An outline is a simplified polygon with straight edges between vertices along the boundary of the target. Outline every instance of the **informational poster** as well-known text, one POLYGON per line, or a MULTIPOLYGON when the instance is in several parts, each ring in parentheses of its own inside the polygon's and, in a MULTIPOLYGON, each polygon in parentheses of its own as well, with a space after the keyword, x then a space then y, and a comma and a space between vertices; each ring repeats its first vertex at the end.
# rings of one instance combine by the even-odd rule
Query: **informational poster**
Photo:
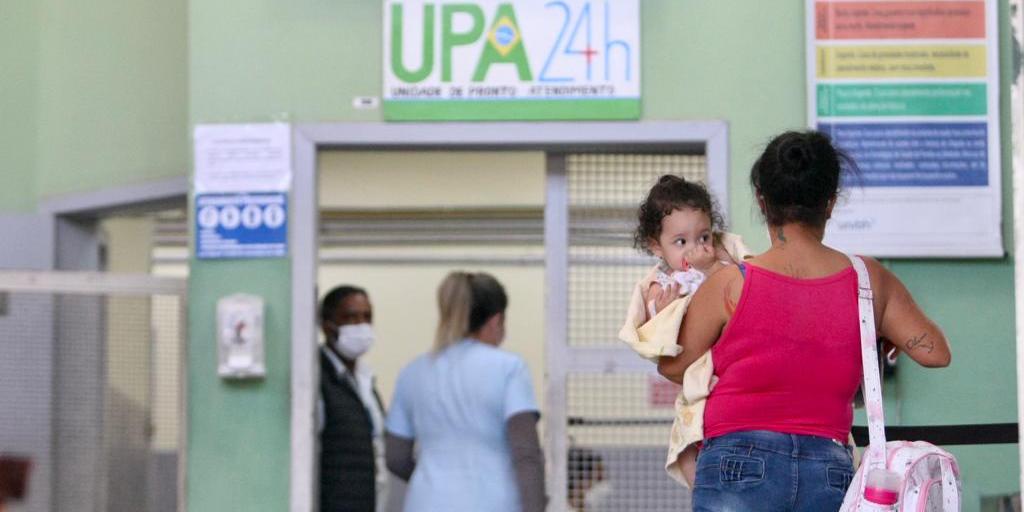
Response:
POLYGON ((636 119, 640 117, 640 0, 593 1, 589 0, 560 0, 544 2, 533 0, 387 0, 383 1, 384 68, 383 113, 387 120, 573 120, 636 119))
POLYGON ((196 196, 196 257, 202 259, 243 258, 270 258, 287 256, 287 195, 283 193, 234 194, 205 194, 196 196))
POLYGON ((807 57, 809 125, 827 134, 854 159, 860 172, 846 176, 844 193, 835 209, 826 236, 826 243, 845 251, 881 257, 1002 257, 998 65, 995 0, 807 0, 807 57))
POLYGON ((291 182, 291 132, 288 124, 271 123, 267 124, 239 124, 197 125, 194 131, 195 251, 198 259, 274 258, 287 256, 287 196, 291 182))

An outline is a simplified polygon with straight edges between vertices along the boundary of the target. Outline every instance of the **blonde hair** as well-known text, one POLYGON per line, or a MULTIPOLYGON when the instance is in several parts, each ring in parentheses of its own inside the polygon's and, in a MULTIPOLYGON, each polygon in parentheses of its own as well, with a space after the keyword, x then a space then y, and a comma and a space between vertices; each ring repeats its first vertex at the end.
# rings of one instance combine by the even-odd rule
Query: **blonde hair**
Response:
POLYGON ((439 321, 435 336, 434 351, 439 352, 478 330, 494 315, 505 312, 508 302, 507 296, 501 284, 492 275, 485 273, 471 273, 456 271, 448 274, 442 282, 438 290, 439 321))
POLYGON ((471 280, 471 273, 456 271, 448 274, 442 282, 438 290, 439 322, 436 330, 434 342, 434 351, 439 352, 462 339, 468 334, 469 322, 473 299, 471 280))

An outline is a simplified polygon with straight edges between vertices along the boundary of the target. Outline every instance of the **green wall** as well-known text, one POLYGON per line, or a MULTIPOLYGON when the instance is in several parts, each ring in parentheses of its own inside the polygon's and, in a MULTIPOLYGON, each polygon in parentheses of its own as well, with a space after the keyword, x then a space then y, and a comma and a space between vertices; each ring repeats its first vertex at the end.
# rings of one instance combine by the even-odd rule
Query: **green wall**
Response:
POLYGON ((185 0, 153 2, 145 0, 116 1, 112 0, 41 0, 40 5, 40 25, 37 163, 37 194, 42 197, 187 175, 189 148, 187 133, 187 32, 185 0))
POLYGON ((91 191, 117 186, 187 175, 190 150, 187 126, 187 19, 186 0, 154 2, 142 1, 6 0, 0 4, 0 77, 0 173, 5 179, 0 191, 0 211, 34 211, 38 200, 62 194, 91 191))
POLYGON ((0 4, 0 67, 0 144, 0 174, 3 178, 4 186, 0 187, 0 211, 28 211, 34 207, 35 185, 35 140, 36 124, 35 113, 38 79, 39 41, 37 35, 39 23, 38 4, 32 0, 6 0, 0 4))
POLYGON ((206 262, 193 261, 190 270, 188 373, 188 410, 187 509, 191 512, 216 511, 281 511, 289 509, 290 327, 290 296, 288 289, 289 264, 284 260, 263 260, 240 263, 236 261, 206 262), (266 378, 241 381, 222 381, 217 375, 217 363, 215 319, 216 302, 222 295, 246 293, 262 296, 266 302, 264 319, 266 378))
MULTIPOLYGON (((732 227, 760 250, 767 246, 746 179, 749 167, 766 141, 778 131, 806 126, 803 2, 719 2, 708 0, 643 0, 643 40, 644 120, 726 119, 730 124, 732 227)), ((377 96, 381 88, 381 5, 379 1, 345 1, 227 0, 219 2, 192 2, 189 7, 189 101, 191 122, 307 121, 380 121, 380 112, 353 110, 353 96, 377 96)), ((288 319, 289 280, 286 261, 233 264, 228 274, 220 264, 193 261, 189 383, 191 400, 189 498, 190 510, 219 510, 244 494, 250 510, 280 510, 287 495, 288 433, 287 395, 288 325, 284 320, 267 328, 268 351, 281 357, 265 382, 246 386, 225 386, 216 379, 210 366, 213 327, 212 304, 216 297, 237 291, 239 282, 277 298, 268 305, 268 316, 288 319), (235 429, 260 429, 246 437, 229 435, 235 429)), ((954 364, 946 370, 922 370, 903 361, 895 379, 899 420, 908 425, 1016 421, 1012 259, 980 261, 900 261, 887 263, 908 285, 923 306, 947 331, 954 346, 954 364)), ((963 465, 968 511, 979 510, 979 496, 1017 491, 1017 446, 954 448, 963 465)), ((1011 231, 1008 116, 1004 115, 1004 232, 1009 248, 1011 231)), ((1003 91, 1008 98, 1010 63, 1006 6, 1000 1, 1003 91)), ((1009 112, 1006 98, 1001 111, 1009 112)))
POLYGON ((381 3, 376 0, 313 0, 298 2, 283 0, 224 0, 216 2, 191 2, 189 9, 190 73, 190 109, 192 122, 234 122, 276 120, 298 122, 325 121, 380 121, 379 112, 357 111, 351 107, 352 96, 378 96, 381 91, 381 3))

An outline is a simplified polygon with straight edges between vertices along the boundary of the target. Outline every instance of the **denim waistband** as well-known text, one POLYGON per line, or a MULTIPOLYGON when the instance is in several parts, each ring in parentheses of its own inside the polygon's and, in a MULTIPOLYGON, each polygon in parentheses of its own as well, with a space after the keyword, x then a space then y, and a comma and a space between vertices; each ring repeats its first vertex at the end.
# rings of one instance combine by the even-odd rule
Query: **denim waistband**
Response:
POLYGON ((787 455, 797 458, 816 460, 830 460, 846 457, 852 457, 852 447, 841 444, 833 439, 815 436, 781 433, 769 431, 742 431, 704 440, 703 450, 726 448, 738 453, 744 450, 750 451, 756 449, 787 455))

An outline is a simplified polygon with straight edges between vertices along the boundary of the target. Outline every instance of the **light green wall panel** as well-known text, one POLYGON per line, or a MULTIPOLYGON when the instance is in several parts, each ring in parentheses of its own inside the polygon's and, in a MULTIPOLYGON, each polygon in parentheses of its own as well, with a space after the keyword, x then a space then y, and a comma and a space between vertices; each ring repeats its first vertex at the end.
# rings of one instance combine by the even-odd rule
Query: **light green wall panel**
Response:
POLYGON ((187 174, 189 149, 187 123, 187 1, 107 0, 40 0, 40 23, 36 30, 40 39, 38 64, 39 76, 37 98, 37 194, 43 198, 60 194, 88 191, 187 174))
POLYGON ((6 0, 0 3, 0 86, 0 174, 3 178, 3 185, 0 189, 0 211, 28 211, 34 208, 35 184, 35 107, 37 102, 39 42, 39 14, 38 4, 32 0, 6 0))
POLYGON ((241 262, 227 260, 216 262, 192 260, 190 268, 188 371, 188 411, 187 504, 189 512, 222 511, 288 511, 289 488, 290 348, 290 273, 288 259, 241 262), (266 378, 243 381, 223 381, 217 374, 215 311, 218 298, 234 293, 248 293, 262 296, 265 301, 264 327, 265 339, 266 378))
MULTIPOLYGON (((901 361, 896 377, 901 398, 900 416, 904 425, 962 424, 1016 422, 1016 372, 1013 279, 1013 264, 1007 261, 970 263, 947 261, 930 262, 898 262, 891 266, 914 293, 920 305, 944 328, 953 348, 953 362, 949 368, 938 370, 923 369, 905 360, 901 361)), ((1020 469, 1017 445, 993 445, 989 446, 958 446, 949 449, 958 457, 964 477, 966 496, 965 511, 978 510, 980 497, 1008 494, 1018 489, 1020 469)))
POLYGON ((355 96, 379 96, 382 84, 380 67, 382 47, 382 3, 376 0, 316 0, 297 2, 282 0, 227 0, 214 2, 190 2, 190 105, 193 122, 234 122, 272 119, 299 122, 324 121, 380 121, 380 111, 356 111, 350 103, 355 96))

